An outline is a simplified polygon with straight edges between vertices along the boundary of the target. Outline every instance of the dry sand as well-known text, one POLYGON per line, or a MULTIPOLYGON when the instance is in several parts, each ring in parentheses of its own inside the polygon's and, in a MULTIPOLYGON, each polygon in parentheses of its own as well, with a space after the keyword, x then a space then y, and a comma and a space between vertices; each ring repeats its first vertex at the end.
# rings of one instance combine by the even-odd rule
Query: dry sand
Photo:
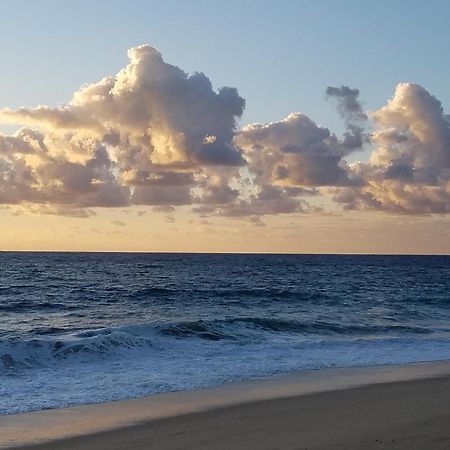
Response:
MULTIPOLYGON (((204 411, 144 421, 138 424, 126 426, 113 426, 108 430, 21 448, 48 450, 62 450, 83 449, 89 450, 166 449, 331 449, 335 450, 394 449, 422 450, 450 449, 450 388, 449 363, 438 365, 417 365, 401 368, 356 369, 312 372, 301 377, 281 378, 259 383, 238 385, 192 393, 178 393, 159 396, 160 404, 185 405, 195 412, 191 399, 198 405, 200 396, 219 399, 215 408, 207 402, 197 408, 204 411), (227 402, 219 400, 221 393, 230 398, 232 392, 241 393, 243 403, 231 401, 232 406, 226 406, 227 402), (291 395, 285 398, 285 392, 282 386, 288 386, 291 395), (310 391, 302 391, 306 385, 310 391), (268 394, 270 386, 272 399, 268 394), (320 380, 315 385, 313 379, 320 380), (251 400, 255 395, 259 400, 251 400)), ((138 409, 158 405, 150 398, 94 406, 59 410, 61 417, 74 411, 73 416, 75 430, 80 413, 91 420, 109 410, 111 420, 114 414, 124 409, 131 415, 133 403, 138 409)), ((27 435, 26 427, 56 416, 58 411, 11 416, 0 419, 0 439, 16 426, 22 426, 23 436, 27 435)), ((57 421, 47 423, 48 431, 57 421)), ((56 437, 64 436, 58 431, 56 437)))

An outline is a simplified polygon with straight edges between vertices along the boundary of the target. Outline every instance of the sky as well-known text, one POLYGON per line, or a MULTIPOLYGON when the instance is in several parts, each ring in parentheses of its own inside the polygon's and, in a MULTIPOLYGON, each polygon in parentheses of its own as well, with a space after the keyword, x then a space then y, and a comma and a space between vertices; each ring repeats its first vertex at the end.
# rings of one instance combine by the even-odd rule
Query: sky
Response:
POLYGON ((0 250, 30 250, 347 253, 450 253, 450 93, 448 77, 450 70, 450 4, 446 1, 279 1, 101 1, 1 1, 0 42, 3 66, 0 76, 0 250))

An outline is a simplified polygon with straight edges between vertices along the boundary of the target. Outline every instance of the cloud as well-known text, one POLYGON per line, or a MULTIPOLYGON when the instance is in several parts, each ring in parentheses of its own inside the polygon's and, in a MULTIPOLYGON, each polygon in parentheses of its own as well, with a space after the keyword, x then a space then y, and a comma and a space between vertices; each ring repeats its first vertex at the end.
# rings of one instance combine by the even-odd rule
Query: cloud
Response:
POLYGON ((239 180, 240 176, 239 171, 233 168, 223 168, 219 171, 205 169, 202 173, 196 175, 196 187, 193 191, 194 199, 193 198, 194 203, 197 203, 213 205, 221 205, 231 203, 237 200, 240 194, 239 180), (234 182, 235 186, 231 186, 234 182))
POLYGON ((24 128, 12 136, 0 135, 0 203, 7 204, 46 204, 60 207, 65 211, 71 207, 75 209, 97 207, 106 207, 127 206, 129 202, 129 187, 121 186, 113 173, 114 166, 105 148, 99 144, 92 149, 92 154, 86 155, 84 160, 73 160, 47 136, 37 131, 24 128))
POLYGON ((265 227, 266 225, 266 223, 262 221, 262 219, 258 216, 251 216, 248 220, 250 224, 251 224, 254 226, 261 227, 265 227))
POLYGON ((134 190, 131 199, 132 203, 138 205, 174 205, 178 206, 183 205, 190 204, 192 201, 191 191, 189 186, 137 186, 134 190))
MULTIPOLYGON (((84 86, 74 94, 71 102, 56 108, 41 106, 34 108, 4 109, 0 111, 0 121, 16 123, 28 126, 14 136, 0 136, 0 203, 36 203, 63 204, 74 208, 126 206, 131 203, 151 205, 168 204, 179 205, 192 203, 191 189, 195 186, 194 177, 211 167, 240 166, 244 164, 240 149, 233 142, 237 119, 242 115, 245 103, 235 88, 224 87, 215 92, 209 79, 202 73, 187 74, 179 68, 165 62, 157 50, 147 45, 128 50, 129 64, 115 76, 106 77, 98 82, 84 86)), ((220 188, 225 192, 226 180, 220 188)), ((213 185, 209 191, 219 190, 213 185)))
POLYGON ((168 214, 175 212, 175 208, 173 206, 167 205, 157 205, 159 206, 154 206, 152 209, 154 212, 168 214))
POLYGON ((268 184, 295 186, 341 186, 358 184, 361 180, 352 177, 343 158, 349 151, 348 147, 326 128, 319 126, 307 116, 301 113, 292 113, 281 121, 264 124, 255 124, 244 127, 237 135, 235 139, 237 143, 243 150, 250 169, 259 179, 268 184))
POLYGON ((215 88, 204 73, 188 74, 178 67, 164 61, 159 51, 147 44, 128 50, 129 63, 114 76, 109 76, 80 88, 68 103, 54 108, 46 106, 0 110, 0 121, 20 124, 24 127, 12 135, 0 134, 0 205, 17 205, 18 210, 34 213, 90 217, 99 206, 107 208, 150 205, 153 211, 172 215, 177 207, 186 206, 201 216, 216 215, 247 218, 256 224, 261 216, 317 212, 313 196, 323 196, 347 209, 376 210, 394 213, 417 214, 450 212, 450 122, 439 101, 421 86, 409 83, 398 84, 392 99, 383 108, 368 114, 359 100, 359 90, 346 86, 326 88, 327 97, 335 101, 338 112, 345 122, 346 130, 340 137, 300 112, 290 113, 283 119, 274 122, 249 124, 238 131, 237 125, 246 103, 234 87, 215 88), (350 163, 348 157, 363 149, 372 150, 369 160, 350 163))
POLYGON ((326 89, 326 95, 337 100, 338 110, 345 119, 350 122, 357 120, 362 121, 366 121, 367 116, 358 100, 359 93, 359 89, 353 89, 347 86, 336 87, 328 86, 326 89))
POLYGON ((106 77, 96 83, 83 86, 73 97, 71 102, 56 108, 41 106, 33 109, 1 110, 0 116, 4 121, 42 127, 53 130, 74 131, 92 135, 115 148, 119 163, 125 171, 146 171, 150 174, 153 165, 158 166, 235 165, 243 164, 240 152, 232 143, 237 118, 242 115, 245 103, 235 88, 224 87, 215 92, 208 77, 202 73, 187 74, 179 68, 164 61, 159 51, 147 44, 128 50, 129 64, 114 77, 106 77))
POLYGON ((371 137, 371 141, 376 147, 368 161, 351 165, 351 171, 366 181, 364 186, 356 188, 349 188, 335 192, 335 200, 344 204, 347 209, 373 209, 396 213, 422 214, 433 213, 450 213, 450 119, 444 114, 441 102, 420 85, 409 83, 402 83, 397 86, 393 97, 386 105, 371 115, 376 128, 371 137))
POLYGON ((110 220, 110 224, 117 226, 124 227, 126 226, 126 223, 122 221, 118 220, 112 220, 111 222, 110 220))
POLYGON ((213 205, 215 206, 203 205, 192 209, 203 217, 211 215, 216 215, 226 217, 250 217, 260 216, 284 214, 317 212, 318 209, 312 207, 304 200, 299 196, 306 195, 314 195, 307 191, 281 187, 264 185, 260 187, 258 192, 245 199, 238 199, 234 202, 222 205, 213 205))
POLYGON ((362 149, 363 145, 369 141, 369 135, 365 132, 364 127, 368 118, 367 114, 363 110, 362 106, 358 99, 359 95, 359 89, 353 89, 347 86, 336 87, 328 86, 326 90, 327 97, 337 100, 337 109, 340 115, 345 119, 347 130, 343 136, 342 145, 347 149, 348 153, 362 149))
POLYGON ((43 215, 48 215, 63 216, 75 218, 87 218, 96 216, 96 212, 91 209, 85 208, 79 208, 70 206, 60 205, 36 204, 29 204, 25 206, 18 207, 13 211, 12 215, 22 215, 26 213, 30 214, 43 215))

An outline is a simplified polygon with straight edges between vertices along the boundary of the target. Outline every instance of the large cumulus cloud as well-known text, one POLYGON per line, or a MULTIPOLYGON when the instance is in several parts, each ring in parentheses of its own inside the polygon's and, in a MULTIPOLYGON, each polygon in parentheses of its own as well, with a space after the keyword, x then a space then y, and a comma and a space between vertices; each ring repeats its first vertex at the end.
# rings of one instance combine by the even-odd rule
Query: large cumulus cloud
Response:
POLYGON ((272 123, 248 125, 236 134, 235 141, 243 150, 249 173, 253 176, 252 183, 256 192, 245 201, 230 206, 224 210, 224 214, 235 215, 250 211, 256 215, 317 211, 317 207, 313 207, 303 198, 311 195, 316 196, 320 193, 317 188, 328 186, 358 186, 362 181, 359 176, 350 171, 343 157, 362 147, 362 134, 359 128, 349 128, 341 140, 328 129, 318 125, 307 116, 301 113, 291 113, 284 119, 272 123))
POLYGON ((189 206, 198 214, 234 217, 315 212, 321 206, 313 197, 331 198, 345 209, 379 210, 387 212, 417 214, 450 212, 450 122, 439 101, 419 85, 405 83, 397 86, 394 96, 383 108, 371 113, 365 111, 359 100, 359 90, 345 86, 326 88, 326 95, 336 106, 346 128, 340 136, 301 113, 291 113, 276 122, 249 124, 238 131, 237 124, 246 104, 235 88, 226 87, 216 90, 204 73, 187 74, 181 69, 164 61, 159 52, 148 44, 128 50, 129 63, 118 73, 83 87, 74 94, 70 102, 55 108, 46 106, 0 110, 0 121, 22 125, 22 129, 11 135, 0 135, 0 204, 22 205, 33 212, 88 217, 99 207, 125 207, 131 205, 149 205, 171 211, 178 206, 189 206), (349 163, 363 149, 373 149, 367 161, 349 163))
POLYGON ((357 179, 352 179, 343 158, 347 154, 355 148, 348 149, 345 140, 340 140, 326 128, 320 127, 304 114, 298 113, 291 113, 288 117, 278 122, 263 124, 255 124, 244 127, 237 135, 236 140, 244 150, 251 170, 267 183, 278 185, 309 186, 329 186, 352 185, 356 183, 357 179))
POLYGON ((0 111, 0 120, 39 128, 40 139, 52 144, 44 148, 30 148, 29 140, 30 128, 16 136, 2 136, 0 145, 2 181, 0 196, 2 203, 39 202, 62 202, 67 204, 97 206, 121 206, 127 203, 124 198, 128 192, 128 202, 140 204, 188 204, 192 201, 191 190, 195 184, 194 177, 209 167, 238 167, 245 163, 239 150, 233 143, 236 121, 242 114, 245 103, 235 88, 225 87, 215 91, 209 79, 202 73, 187 74, 179 68, 165 62, 157 50, 147 45, 128 50, 129 64, 115 76, 107 77, 96 83, 87 85, 75 93, 70 103, 54 108, 43 106, 35 108, 4 109, 0 111), (95 172, 102 171, 102 177, 97 176, 95 172), (100 149, 102 163, 98 162, 100 149))
POLYGON ((397 86, 393 98, 383 107, 372 114, 375 128, 370 140, 376 147, 368 161, 351 165, 351 171, 366 180, 364 187, 343 189, 336 192, 335 199, 349 209, 375 209, 399 213, 450 213, 450 119, 444 113, 441 103, 424 88, 416 84, 402 83, 397 86))
POLYGON ((238 94, 235 88, 224 87, 215 92, 209 79, 202 73, 187 74, 179 68, 165 62, 159 52, 148 44, 128 50, 129 64, 114 77, 106 77, 99 82, 85 86, 75 93, 70 103, 57 108, 43 107, 1 111, 0 116, 6 121, 62 130, 76 130, 105 141, 116 148, 120 163, 126 171, 141 170, 146 162, 150 171, 152 165, 192 166, 197 165, 239 165, 243 162, 239 151, 233 146, 232 141, 237 118, 242 115, 245 102, 238 94))

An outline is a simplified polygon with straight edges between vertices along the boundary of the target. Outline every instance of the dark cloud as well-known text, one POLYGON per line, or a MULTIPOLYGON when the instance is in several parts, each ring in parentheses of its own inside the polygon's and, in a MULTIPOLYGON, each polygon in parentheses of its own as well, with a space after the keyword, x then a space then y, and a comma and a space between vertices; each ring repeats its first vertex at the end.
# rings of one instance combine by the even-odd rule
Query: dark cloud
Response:
POLYGON ((131 202, 136 205, 169 205, 174 206, 187 205, 192 203, 192 198, 191 191, 189 186, 136 186, 131 196, 131 202))
POLYGON ((358 100, 359 94, 359 89, 353 89, 347 86, 336 87, 328 86, 326 89, 326 95, 337 100, 338 110, 343 117, 350 122, 357 120, 366 120, 367 116, 358 100))

